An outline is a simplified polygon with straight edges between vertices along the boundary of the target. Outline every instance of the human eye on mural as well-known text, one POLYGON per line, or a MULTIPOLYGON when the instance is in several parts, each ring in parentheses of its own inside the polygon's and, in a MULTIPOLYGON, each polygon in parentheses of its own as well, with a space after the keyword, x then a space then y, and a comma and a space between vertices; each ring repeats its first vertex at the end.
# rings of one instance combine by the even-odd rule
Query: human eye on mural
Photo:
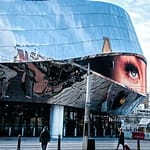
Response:
POLYGON ((146 75, 145 71, 146 69, 146 65, 142 59, 142 58, 134 56, 116 56, 114 64, 114 74, 113 79, 128 86, 133 89, 136 90, 141 93, 145 94, 146 92, 146 81, 145 79, 146 75))
POLYGON ((135 64, 129 64, 131 63, 127 64, 129 63, 125 64, 124 70, 125 70, 129 78, 132 78, 130 79, 135 80, 139 78, 138 68, 137 70, 136 66, 133 65, 135 64))

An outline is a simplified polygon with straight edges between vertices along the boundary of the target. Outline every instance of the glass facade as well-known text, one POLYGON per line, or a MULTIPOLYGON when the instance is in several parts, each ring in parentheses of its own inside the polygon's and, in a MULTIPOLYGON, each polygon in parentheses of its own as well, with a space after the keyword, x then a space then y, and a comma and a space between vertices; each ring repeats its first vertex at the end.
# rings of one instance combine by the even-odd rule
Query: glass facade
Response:
POLYGON ((39 136, 42 129, 44 125, 49 125, 49 117, 50 105, 46 104, 41 104, 25 103, 7 102, 0 102, 0 136, 17 136, 20 134, 23 136, 39 136))
POLYGON ((86 94, 86 81, 87 65, 89 61, 91 65, 91 111, 90 115, 91 123, 91 136, 112 136, 116 135, 116 129, 120 126, 120 122, 113 114, 127 114, 133 110, 138 104, 142 102, 145 97, 146 91, 146 61, 144 57, 133 26, 130 18, 127 12, 121 8, 112 4, 100 2, 83 0, 64 0, 42 1, 8 1, 2 0, 0 7, 0 43, 1 55, 8 55, 13 60, 17 49, 25 51, 30 55, 33 51, 53 59, 49 61, 12 63, 0 63, 0 135, 5 136, 17 136, 19 132, 24 136, 39 136, 40 130, 45 124, 49 124, 50 129, 56 122, 50 121, 52 115, 52 120, 59 114, 60 108, 56 110, 54 105, 60 105, 64 117, 62 126, 63 130, 62 136, 83 136, 83 119, 86 94), (50 112, 52 103, 54 107, 54 111, 50 112), (118 75, 122 71, 120 77, 114 75, 118 75), (106 113, 112 114, 110 116, 106 113))
POLYGON ((67 59, 77 57, 81 57, 89 55, 100 54, 103 46, 103 38, 107 36, 110 40, 112 52, 124 52, 135 53, 143 55, 141 48, 139 43, 133 26, 130 18, 127 12, 121 8, 115 5, 107 3, 93 1, 79 0, 66 0, 58 1, 60 0, 47 1, 6 1, 2 0, 0 8, 0 21, 3 23, 0 27, 0 34, 2 35, 0 41, 1 54, 4 51, 9 53, 11 58, 16 53, 15 46, 18 46, 25 50, 29 52, 36 50, 40 54, 56 59, 67 59), (5 40, 4 41, 5 37, 9 37, 9 40, 5 40))
MULTIPOLYGON (((117 132, 119 127, 121 126, 121 120, 116 117, 118 116, 113 115, 111 116, 106 113, 99 113, 91 111, 90 114, 90 136, 93 137, 115 137, 119 134, 117 132)), ((71 107, 65 107, 64 112, 64 121, 63 136, 66 137, 82 137, 83 135, 84 114, 84 110, 83 109, 79 109, 71 107)))

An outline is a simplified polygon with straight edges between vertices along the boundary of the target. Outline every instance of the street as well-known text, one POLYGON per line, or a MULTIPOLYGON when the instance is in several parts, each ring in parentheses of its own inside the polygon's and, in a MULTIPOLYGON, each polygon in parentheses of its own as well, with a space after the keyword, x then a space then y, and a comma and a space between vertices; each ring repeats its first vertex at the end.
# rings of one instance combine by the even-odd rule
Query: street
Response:
MULTIPOLYGON (((95 150, 113 150, 116 148, 117 142, 117 138, 95 138, 95 150)), ((63 150, 82 150, 82 138, 63 138, 60 143, 60 149, 63 150)), ((20 150, 41 150, 41 149, 40 145, 39 140, 37 137, 31 138, 27 138, 23 137, 21 140, 21 143, 20 150)), ((17 150, 17 145, 18 141, 17 137, 3 138, 1 136, 0 141, 0 150, 17 150)), ((131 149, 132 150, 136 150, 137 148, 137 140, 129 139, 125 139, 125 143, 127 143, 131 149)), ((150 141, 146 140, 140 140, 140 150, 149 150, 150 142, 150 141)), ((52 139, 48 146, 47 150, 57 150, 58 146, 58 142, 56 139, 52 139)), ((123 149, 122 148, 120 144, 119 150, 123 149)))

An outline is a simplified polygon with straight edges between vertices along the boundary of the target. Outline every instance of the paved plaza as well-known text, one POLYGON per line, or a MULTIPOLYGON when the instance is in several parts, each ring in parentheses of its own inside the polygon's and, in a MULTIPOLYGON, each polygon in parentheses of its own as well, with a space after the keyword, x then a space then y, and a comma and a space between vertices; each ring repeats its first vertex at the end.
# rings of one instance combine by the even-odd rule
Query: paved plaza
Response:
MULTIPOLYGON (((95 138, 95 150, 113 150, 116 148, 117 142, 117 138, 95 138)), ((82 138, 63 138, 60 143, 61 147, 60 145, 61 150, 82 150, 82 138)), ((20 150, 41 150, 39 140, 37 137, 32 138, 28 138, 22 137, 21 140, 21 145, 20 150)), ((1 137, 0 140, 0 150, 17 150, 18 137, 12 137, 6 138, 1 137)), ((140 140, 140 150, 150 150, 150 141, 146 140, 140 140)), ((129 139, 125 139, 125 143, 126 143, 130 146, 131 150, 137 150, 137 140, 129 139)), ((56 139, 52 139, 48 146, 47 150, 57 150, 58 148, 58 142, 56 139)), ((121 145, 119 150, 123 149, 122 148, 121 145)))

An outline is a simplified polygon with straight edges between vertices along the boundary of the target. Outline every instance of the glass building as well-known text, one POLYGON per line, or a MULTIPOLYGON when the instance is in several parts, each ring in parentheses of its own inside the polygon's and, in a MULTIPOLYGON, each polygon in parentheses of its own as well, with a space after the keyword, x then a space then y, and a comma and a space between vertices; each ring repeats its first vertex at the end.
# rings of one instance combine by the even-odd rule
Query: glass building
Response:
POLYGON ((120 7, 109 3, 83 0, 61 0, 45 1, 41 0, 35 1, 16 1, 6 1, 2 0, 0 7, 0 18, 1 22, 0 29, 0 43, 1 55, 8 57, 13 61, 15 56, 19 57, 19 62, 7 62, 2 60, 0 66, 1 79, 0 80, 0 135, 7 136, 15 136, 20 133, 23 136, 39 136, 41 129, 44 125, 49 125, 51 136, 55 138, 60 134, 62 136, 83 136, 83 124, 84 108, 86 96, 86 76, 88 63, 90 63, 91 73, 91 111, 90 115, 91 121, 91 136, 97 136, 116 135, 116 130, 120 124, 115 115, 120 114, 128 114, 146 98, 146 60, 143 55, 137 36, 128 13, 120 7), (45 61, 40 61, 41 54, 45 61))
POLYGON ((0 16, 2 24, 0 28, 1 36, 0 48, 10 53, 10 56, 14 57, 15 50, 13 46, 19 46, 23 49, 29 52, 35 49, 43 56, 47 56, 56 59, 65 59, 78 57, 97 54, 101 53, 103 45, 103 37, 109 37, 111 43, 111 47, 114 52, 127 52, 132 53, 143 54, 130 18, 127 12, 123 9, 115 5, 107 3, 92 1, 82 0, 62 0, 53 0, 53 5, 51 5, 51 1, 29 1, 12 1, 2 1, 0 8, 0 16), (9 37, 9 40, 5 40, 5 37, 9 37))

